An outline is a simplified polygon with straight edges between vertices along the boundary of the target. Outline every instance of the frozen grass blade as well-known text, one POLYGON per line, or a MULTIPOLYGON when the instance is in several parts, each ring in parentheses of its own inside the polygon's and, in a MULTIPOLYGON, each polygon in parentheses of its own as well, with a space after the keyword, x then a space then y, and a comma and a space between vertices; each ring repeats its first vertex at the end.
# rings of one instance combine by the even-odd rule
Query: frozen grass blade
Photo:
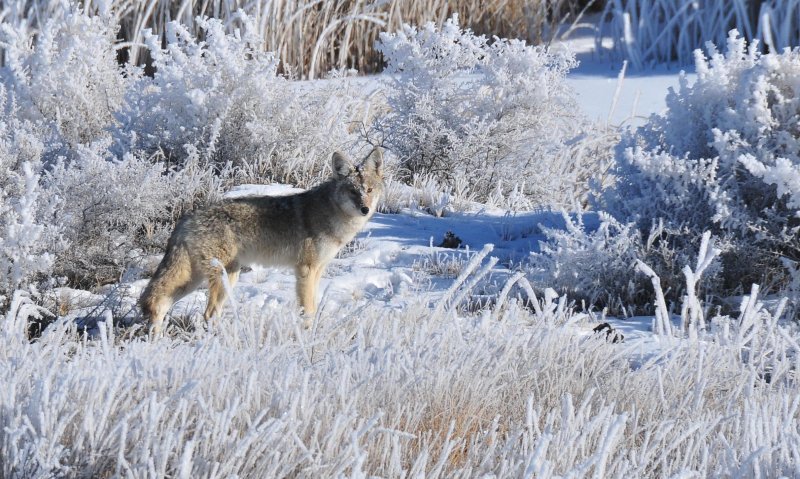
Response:
POLYGON ((697 287, 702 277, 703 273, 721 253, 721 250, 714 248, 711 242, 711 233, 708 231, 703 234, 700 247, 698 254, 697 263, 693 271, 689 265, 684 266, 683 272, 686 279, 686 295, 684 299, 684 312, 682 312, 682 326, 683 330, 688 331, 691 339, 697 339, 697 331, 706 331, 706 324, 702 305, 697 295, 697 287))
POLYGON ((483 260, 494 248, 494 244, 486 244, 480 251, 475 254, 463 268, 461 272, 450 287, 439 301, 433 316, 438 316, 451 307, 451 301, 453 297, 465 283, 467 279, 475 270, 481 264, 483 260))
POLYGON ((615 113, 620 94, 622 90, 625 74, 627 67, 629 61, 625 60, 619 73, 617 78, 617 82, 612 102, 608 116, 606 120, 606 124, 610 124, 612 118, 615 113))
POLYGON ((694 0, 615 0, 606 2, 596 40, 597 46, 601 45, 604 37, 610 37, 614 42, 613 53, 628 59, 637 70, 658 64, 676 61, 682 65, 692 62, 694 50, 703 48, 708 40, 718 45, 724 44, 728 32, 733 29, 739 30, 747 40, 758 40, 772 52, 779 52, 785 48, 796 46, 800 37, 800 3, 796 0, 772 0, 758 1, 736 0, 725 2, 698 2, 694 0))
POLYGON ((654 331, 657 335, 670 337, 673 335, 670 317, 666 304, 660 279, 656 273, 650 267, 638 259, 636 265, 636 271, 644 274, 650 279, 656 296, 656 310, 654 322, 654 331))

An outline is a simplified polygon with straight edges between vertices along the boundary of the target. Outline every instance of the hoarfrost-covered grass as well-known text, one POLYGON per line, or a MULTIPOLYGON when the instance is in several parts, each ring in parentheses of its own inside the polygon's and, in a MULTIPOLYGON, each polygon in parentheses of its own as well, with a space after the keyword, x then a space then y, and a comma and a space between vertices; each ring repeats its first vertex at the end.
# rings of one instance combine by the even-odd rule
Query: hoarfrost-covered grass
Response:
POLYGON ((690 64, 694 59, 694 51, 705 47, 707 41, 719 45, 725 43, 727 33, 733 29, 738 30, 749 41, 758 41, 762 48, 773 53, 797 46, 800 41, 800 3, 796 0, 742 0, 720 1, 670 0, 608 0, 601 16, 602 21, 597 31, 597 45, 601 44, 603 39, 613 39, 613 54, 627 58, 638 69, 657 66, 661 64, 675 61, 680 64, 690 64))
POLYGON ((425 301, 410 302, 403 308, 382 308, 375 303, 331 309, 312 331, 300 330, 301 318, 284 306, 262 309, 240 304, 234 315, 231 308, 210 330, 172 330, 168 337, 152 343, 102 323, 96 340, 85 339, 68 323, 53 325, 37 342, 27 342, 12 315, 3 323, 0 377, 4 385, 0 398, 0 465, 4 477, 99 476, 252 477, 475 477, 490 474, 500 477, 641 477, 737 475, 771 477, 798 473, 800 387, 795 380, 797 333, 764 318, 755 310, 721 328, 716 342, 660 337, 657 348, 644 348, 640 342, 613 344, 586 332, 589 316, 571 313, 551 299, 542 302, 536 315, 511 302, 500 306, 497 319, 488 310, 475 315, 433 314, 425 301))

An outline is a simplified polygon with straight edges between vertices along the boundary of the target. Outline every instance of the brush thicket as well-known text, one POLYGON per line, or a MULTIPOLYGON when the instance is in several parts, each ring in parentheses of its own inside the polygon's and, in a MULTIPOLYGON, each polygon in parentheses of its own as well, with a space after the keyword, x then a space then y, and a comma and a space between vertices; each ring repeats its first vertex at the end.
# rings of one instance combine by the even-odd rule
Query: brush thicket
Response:
MULTIPOLYGON (((457 13, 462 24, 480 33, 503 38, 519 38, 538 43, 549 40, 559 21, 578 13, 587 0, 418 0, 392 1, 342 0, 183 0, 179 2, 164 0, 118 0, 114 1, 84 0, 79 5, 85 13, 113 16, 120 28, 118 33, 122 60, 143 63, 147 62, 143 31, 148 28, 160 35, 165 35, 168 22, 177 20, 189 27, 194 35, 201 31, 195 20, 198 15, 222 19, 231 32, 237 28, 237 11, 243 11, 255 20, 266 50, 277 53, 282 62, 283 71, 304 78, 317 78, 333 69, 353 68, 365 73, 379 71, 382 67, 382 59, 373 47, 381 31, 396 31, 404 23, 419 25, 432 21, 440 24, 457 13)), ((46 21, 63 3, 58 0, 10 0, 0 14, 0 19, 15 24, 25 19, 34 27, 46 21)))

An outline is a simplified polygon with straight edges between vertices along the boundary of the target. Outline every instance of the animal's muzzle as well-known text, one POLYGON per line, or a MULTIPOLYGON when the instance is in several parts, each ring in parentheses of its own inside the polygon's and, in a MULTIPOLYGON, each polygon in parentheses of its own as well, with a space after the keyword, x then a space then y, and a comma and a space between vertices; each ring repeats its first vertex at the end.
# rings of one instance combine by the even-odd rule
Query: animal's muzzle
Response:
POLYGON ((362 206, 360 210, 362 214, 366 216, 369 212, 370 211, 369 207, 365 206, 362 206))

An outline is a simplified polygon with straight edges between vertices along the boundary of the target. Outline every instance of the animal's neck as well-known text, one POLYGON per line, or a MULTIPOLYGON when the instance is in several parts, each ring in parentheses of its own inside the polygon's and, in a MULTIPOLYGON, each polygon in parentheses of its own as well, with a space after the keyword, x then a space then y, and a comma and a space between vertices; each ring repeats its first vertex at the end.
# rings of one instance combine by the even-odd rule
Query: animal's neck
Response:
POLYGON ((330 214, 323 214, 323 218, 333 223, 342 234, 354 234, 361 229, 368 219, 366 216, 354 216, 335 198, 335 191, 336 185, 334 180, 328 180, 315 187, 310 191, 315 193, 320 201, 317 206, 322 210, 328 210, 330 214), (343 217, 345 220, 341 221, 343 217))

